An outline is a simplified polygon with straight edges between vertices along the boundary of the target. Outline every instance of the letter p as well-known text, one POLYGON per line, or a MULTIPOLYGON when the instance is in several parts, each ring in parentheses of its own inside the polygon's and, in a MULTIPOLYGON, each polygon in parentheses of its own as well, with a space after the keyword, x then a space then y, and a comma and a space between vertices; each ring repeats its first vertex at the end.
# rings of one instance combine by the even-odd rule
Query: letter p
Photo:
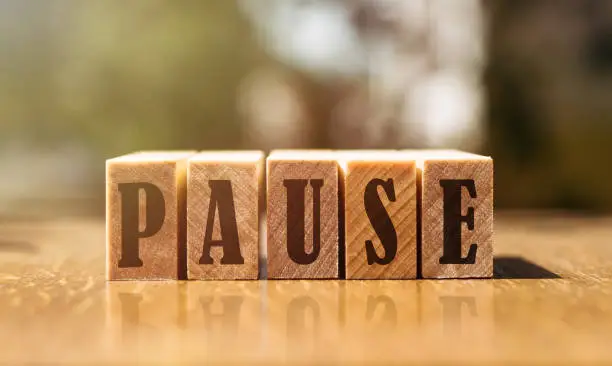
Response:
POLYGON ((153 236, 162 228, 165 217, 165 203, 163 194, 159 188, 153 184, 149 183, 120 183, 117 188, 121 194, 121 257, 118 263, 119 268, 138 267, 144 266, 139 256, 139 239, 153 236), (141 204, 144 204, 146 211, 146 217, 144 229, 140 231, 140 224, 139 209, 141 204), (140 203, 140 192, 143 191, 145 196, 145 202, 140 203))

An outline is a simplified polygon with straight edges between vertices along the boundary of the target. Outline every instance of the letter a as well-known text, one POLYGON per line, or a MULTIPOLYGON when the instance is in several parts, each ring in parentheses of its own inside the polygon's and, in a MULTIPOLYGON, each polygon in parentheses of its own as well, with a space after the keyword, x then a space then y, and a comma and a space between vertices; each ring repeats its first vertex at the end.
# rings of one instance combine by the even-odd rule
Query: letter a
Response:
POLYGON ((165 217, 165 203, 163 194, 158 187, 150 183, 120 183, 117 188, 121 194, 121 257, 118 263, 118 267, 122 268, 135 267, 142 267, 143 263, 139 256, 139 239, 153 236, 162 228, 165 217), (145 193, 146 222, 144 230, 139 231, 139 209, 140 205, 139 194, 141 190, 145 193))
POLYGON ((234 202, 231 181, 227 180, 211 180, 208 182, 211 192, 207 222, 205 232, 203 254, 199 261, 200 264, 213 264, 213 259, 210 254, 211 246, 219 246, 223 247, 223 256, 220 262, 222 264, 244 264, 244 259, 241 254, 240 249, 234 202), (221 236, 221 240, 212 240, 215 214, 218 208, 219 214, 219 220, 221 236))

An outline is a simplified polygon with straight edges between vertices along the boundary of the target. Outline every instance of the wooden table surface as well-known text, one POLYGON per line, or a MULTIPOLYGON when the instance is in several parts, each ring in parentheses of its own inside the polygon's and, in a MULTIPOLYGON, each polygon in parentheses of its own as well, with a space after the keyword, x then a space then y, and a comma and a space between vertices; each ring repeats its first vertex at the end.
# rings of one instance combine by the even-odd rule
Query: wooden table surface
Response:
POLYGON ((492 280, 336 281, 164 282, 134 282, 106 283, 104 279, 105 222, 95 219, 58 219, 51 221, 5 221, 0 224, 0 363, 91 364, 109 363, 232 364, 259 363, 264 365, 283 363, 320 364, 386 364, 410 361, 460 363, 569 363, 612 362, 612 218, 590 218, 561 215, 515 214, 498 214, 496 224, 496 278, 492 280))

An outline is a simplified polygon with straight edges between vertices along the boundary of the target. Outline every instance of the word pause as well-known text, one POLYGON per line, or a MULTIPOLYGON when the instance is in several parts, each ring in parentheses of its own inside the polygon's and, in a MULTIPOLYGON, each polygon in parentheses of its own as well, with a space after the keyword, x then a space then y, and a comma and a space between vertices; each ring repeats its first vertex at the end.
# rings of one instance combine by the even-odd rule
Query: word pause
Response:
POLYGON ((185 280, 332 279, 489 278, 493 273, 493 160, 489 157, 451 150, 361 150, 341 151, 309 150, 280 150, 271 152, 267 158, 262 151, 193 152, 189 151, 157 152, 140 152, 106 160, 107 214, 107 280, 185 280))

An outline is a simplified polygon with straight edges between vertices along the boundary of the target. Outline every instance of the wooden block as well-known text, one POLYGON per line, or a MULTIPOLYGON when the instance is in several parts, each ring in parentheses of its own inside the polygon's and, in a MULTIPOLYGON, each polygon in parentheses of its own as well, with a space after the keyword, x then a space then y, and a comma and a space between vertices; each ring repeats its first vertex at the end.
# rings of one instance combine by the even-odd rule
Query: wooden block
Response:
POLYGON ((268 279, 291 279, 338 278, 339 227, 339 170, 335 152, 330 151, 300 150, 272 151, 267 160, 267 227, 268 279))
POLYGON ((356 151, 341 153, 341 164, 344 174, 344 186, 346 275, 346 279, 414 279, 417 275, 417 197, 416 161, 412 155, 398 151, 356 151))
POLYGON ((262 151, 244 151, 242 152, 204 152, 189 158, 188 167, 187 200, 187 259, 189 279, 209 280, 258 279, 259 262, 259 204, 260 188, 264 171, 263 160, 264 156, 262 151))
POLYGON ((422 179, 422 241, 421 245, 422 259, 422 274, 424 278, 487 278, 493 276, 493 160, 489 157, 455 151, 423 151, 418 153, 422 179))
POLYGON ((140 152, 108 160, 106 164, 107 216, 107 262, 106 272, 108 280, 143 280, 182 279, 186 276, 184 219, 185 199, 185 186, 187 159, 193 152, 140 152))

